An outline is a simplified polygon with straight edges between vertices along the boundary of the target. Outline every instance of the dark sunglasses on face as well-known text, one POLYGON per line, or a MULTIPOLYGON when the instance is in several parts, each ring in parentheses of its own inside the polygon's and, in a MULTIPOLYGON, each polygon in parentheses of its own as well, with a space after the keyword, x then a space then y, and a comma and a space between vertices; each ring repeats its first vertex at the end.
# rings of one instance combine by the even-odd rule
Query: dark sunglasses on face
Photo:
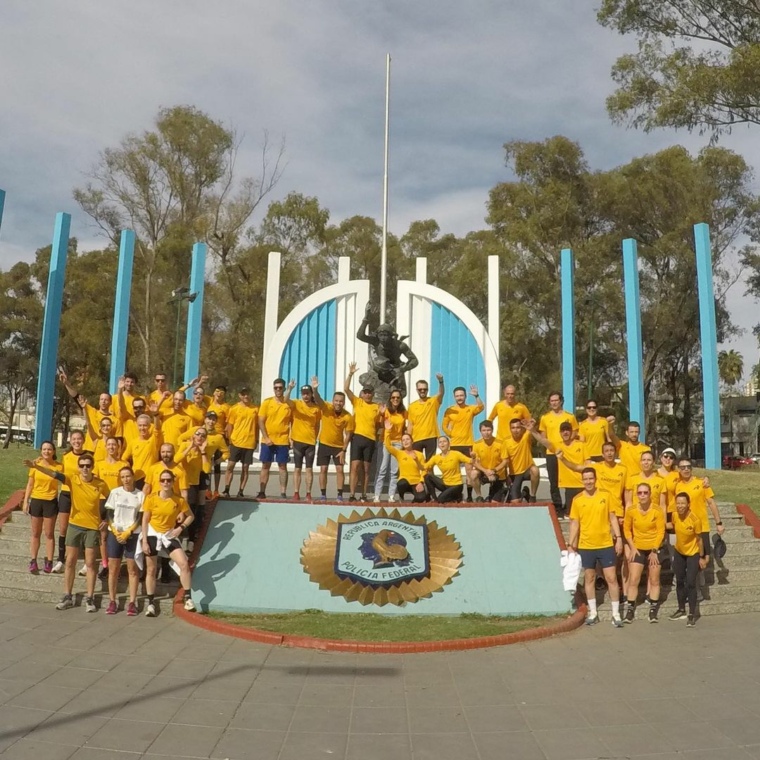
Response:
POLYGON ((597 406, 591 405, 587 405, 587 407, 586 408, 590 410, 596 410, 597 408, 597 406))
POLYGON ((160 481, 162 483, 172 483, 172 479, 170 478, 161 478, 160 481))

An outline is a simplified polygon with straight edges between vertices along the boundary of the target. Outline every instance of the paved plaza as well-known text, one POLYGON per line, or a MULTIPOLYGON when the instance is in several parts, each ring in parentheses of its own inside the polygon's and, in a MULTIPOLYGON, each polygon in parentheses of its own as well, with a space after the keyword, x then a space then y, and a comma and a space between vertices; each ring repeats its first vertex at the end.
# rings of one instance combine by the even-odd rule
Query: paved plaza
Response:
POLYGON ((760 758, 760 614, 704 617, 693 630, 667 620, 652 626, 640 620, 620 631, 605 624, 546 641, 471 652, 422 655, 347 655, 271 647, 208 633, 172 617, 150 619, 86 614, 80 607, 62 613, 41 604, 1 602, 0 613, 0 755, 7 760, 130 760, 140 758, 197 758, 283 760, 326 758, 358 760, 552 760, 591 758, 714 759, 760 758))

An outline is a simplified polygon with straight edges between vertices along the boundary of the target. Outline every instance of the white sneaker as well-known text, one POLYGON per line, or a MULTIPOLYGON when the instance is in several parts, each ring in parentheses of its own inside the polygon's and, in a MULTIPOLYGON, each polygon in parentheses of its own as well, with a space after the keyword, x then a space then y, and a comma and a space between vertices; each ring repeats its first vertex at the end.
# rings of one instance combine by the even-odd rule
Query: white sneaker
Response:
POLYGON ((186 597, 184 603, 184 609, 187 611, 196 611, 196 607, 191 597, 186 597))
POLYGON ((51 572, 55 574, 59 574, 63 572, 64 566, 62 562, 57 560, 54 564, 51 572))
POLYGON ((156 617, 157 613, 155 605, 153 603, 149 603, 146 607, 145 615, 148 617, 156 617))
POLYGON ((85 609, 87 613, 95 613, 97 610, 96 606, 92 597, 85 597, 84 603, 85 609))
POLYGON ((78 576, 85 577, 87 574, 87 570, 86 565, 83 565, 78 572, 78 576))
POLYGON ((375 503, 380 503, 381 499, 380 494, 375 494, 373 501, 375 503))

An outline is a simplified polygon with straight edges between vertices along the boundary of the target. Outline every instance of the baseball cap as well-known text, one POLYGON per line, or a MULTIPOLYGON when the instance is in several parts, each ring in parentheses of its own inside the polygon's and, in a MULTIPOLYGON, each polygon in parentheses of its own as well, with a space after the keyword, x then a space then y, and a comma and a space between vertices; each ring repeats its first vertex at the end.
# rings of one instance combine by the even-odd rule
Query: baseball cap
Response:
POLYGON ((374 388, 368 386, 364 386, 366 387, 363 387, 362 392, 365 392, 374 393, 374 388))
POLYGON ((216 420, 218 417, 215 411, 208 411, 205 416, 207 418, 216 420))
POLYGON ((669 447, 664 449, 661 453, 662 455, 667 454, 671 454, 675 457, 676 456, 676 452, 673 448, 669 447))
POLYGON ((302 391, 300 392, 310 391, 308 392, 313 392, 313 390, 311 386, 307 385, 303 385, 300 390, 302 391))

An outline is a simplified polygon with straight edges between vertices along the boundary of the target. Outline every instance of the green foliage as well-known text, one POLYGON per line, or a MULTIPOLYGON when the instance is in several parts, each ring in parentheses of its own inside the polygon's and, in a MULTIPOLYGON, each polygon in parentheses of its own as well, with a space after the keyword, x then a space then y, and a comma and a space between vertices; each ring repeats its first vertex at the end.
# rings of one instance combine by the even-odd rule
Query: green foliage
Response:
POLYGON ((619 89, 607 100, 608 110, 614 121, 649 130, 662 127, 682 128, 710 133, 714 139, 737 123, 760 123, 760 5, 742 0, 666 0, 603 0, 598 15, 599 22, 624 34, 634 34, 639 40, 637 53, 619 57, 613 68, 612 77, 619 89))

